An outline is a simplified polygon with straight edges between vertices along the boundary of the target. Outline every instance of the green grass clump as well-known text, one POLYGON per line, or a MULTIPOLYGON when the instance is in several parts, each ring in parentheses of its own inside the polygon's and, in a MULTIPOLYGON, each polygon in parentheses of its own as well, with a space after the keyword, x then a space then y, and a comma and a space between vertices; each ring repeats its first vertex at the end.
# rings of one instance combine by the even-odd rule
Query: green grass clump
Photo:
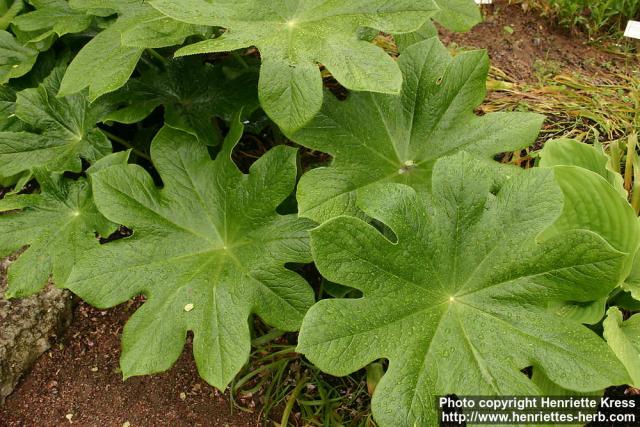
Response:
POLYGON ((599 1, 587 0, 546 0, 544 2, 558 18, 560 23, 568 27, 577 27, 584 30, 592 34, 611 31, 615 32, 623 30, 628 20, 640 17, 640 0, 603 0, 599 1))

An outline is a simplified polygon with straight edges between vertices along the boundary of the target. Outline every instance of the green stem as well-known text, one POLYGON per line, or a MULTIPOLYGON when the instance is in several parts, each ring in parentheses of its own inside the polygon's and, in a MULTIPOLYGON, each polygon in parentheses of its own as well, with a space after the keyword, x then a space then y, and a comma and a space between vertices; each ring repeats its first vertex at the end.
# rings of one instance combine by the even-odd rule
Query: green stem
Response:
POLYGON ((150 156, 136 148, 134 145, 120 137, 108 131, 101 129, 102 132, 110 139, 130 149, 137 155, 147 160, 152 161, 150 156))
POLYGON ((232 388, 234 393, 238 391, 242 386, 257 375, 265 371, 268 371, 269 369, 282 363, 288 363, 288 360, 282 359, 261 366, 258 368, 253 370, 235 382, 232 388))
POLYGON ((149 55, 158 60, 162 65, 162 66, 166 66, 167 64, 167 59, 163 56, 151 48, 147 48, 146 51, 149 55))
POLYGON ((291 393, 288 400, 283 412, 280 425, 282 427, 286 427, 288 424, 288 420, 291 413, 298 397, 307 383, 308 377, 309 376, 305 375, 298 381, 298 383, 291 393))
POLYGON ((259 347, 272 341, 282 336, 285 332, 275 328, 265 334, 257 338, 252 341, 252 346, 259 347))

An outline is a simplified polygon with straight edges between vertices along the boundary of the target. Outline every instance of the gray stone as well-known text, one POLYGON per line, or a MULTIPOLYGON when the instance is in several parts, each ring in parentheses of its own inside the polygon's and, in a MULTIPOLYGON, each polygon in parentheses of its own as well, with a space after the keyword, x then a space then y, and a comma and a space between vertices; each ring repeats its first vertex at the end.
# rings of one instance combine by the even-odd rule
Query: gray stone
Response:
POLYGON ((72 298, 68 292, 55 288, 50 284, 40 293, 31 297, 7 301, 4 297, 7 284, 6 275, 8 267, 15 257, 0 259, 0 404, 10 394, 20 378, 32 365, 39 356, 49 349, 54 337, 59 336, 69 324, 72 316, 72 298))

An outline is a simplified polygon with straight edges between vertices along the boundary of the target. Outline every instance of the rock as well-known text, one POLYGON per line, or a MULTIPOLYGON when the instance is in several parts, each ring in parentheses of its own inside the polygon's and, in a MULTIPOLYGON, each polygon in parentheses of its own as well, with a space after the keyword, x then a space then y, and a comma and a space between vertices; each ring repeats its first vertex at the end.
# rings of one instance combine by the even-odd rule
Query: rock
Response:
POLYGON ((68 292, 56 288, 49 284, 46 289, 38 294, 28 298, 7 301, 4 297, 7 284, 6 275, 8 267, 15 257, 0 259, 0 405, 12 391, 23 373, 28 370, 40 355, 49 349, 54 337, 60 335, 69 324, 72 316, 72 298, 68 292))

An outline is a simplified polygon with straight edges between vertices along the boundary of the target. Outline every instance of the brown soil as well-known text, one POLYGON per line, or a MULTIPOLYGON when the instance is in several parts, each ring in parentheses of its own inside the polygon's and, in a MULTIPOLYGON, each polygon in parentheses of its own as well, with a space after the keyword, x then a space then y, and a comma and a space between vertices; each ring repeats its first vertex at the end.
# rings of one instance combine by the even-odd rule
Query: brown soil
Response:
POLYGON ((125 304, 109 311, 100 311, 81 303, 74 309, 74 321, 60 342, 38 360, 31 372, 21 383, 15 392, 7 398, 5 406, 0 408, 0 426, 84 426, 121 427, 128 422, 131 427, 142 426, 218 426, 240 427, 257 425, 257 414, 249 414, 231 408, 227 397, 214 389, 199 378, 191 353, 191 348, 188 344, 181 358, 170 371, 159 375, 131 378, 123 382, 118 367, 120 348, 120 336, 124 322, 135 312, 136 304, 125 304))
MULTIPOLYGON (((108 311, 99 311, 80 303, 75 310, 75 318, 70 329, 60 343, 42 357, 0 410, 0 426, 65 426, 70 424, 80 426, 120 427, 128 423, 132 426, 254 426, 258 424, 258 415, 232 410, 228 397, 219 393, 200 379, 192 359, 189 345, 176 365, 170 371, 163 374, 122 381, 118 368, 121 330, 126 320, 134 311, 134 305, 124 305, 108 311)), ((505 1, 498 1, 496 6, 485 7, 486 21, 467 34, 453 34, 441 31, 443 42, 488 49, 493 64, 517 81, 536 82, 535 60, 556 61, 564 71, 576 71, 597 76, 602 70, 601 65, 607 63, 623 63, 618 55, 601 52, 532 12, 524 12, 519 5, 507 5, 505 1), (506 25, 514 30, 511 35, 505 30, 506 25)))
POLYGON ((471 47, 487 49, 492 65, 498 68, 518 82, 536 82, 537 63, 557 64, 562 72, 576 72, 593 77, 619 67, 624 70, 629 66, 622 55, 603 51, 588 43, 588 36, 580 34, 571 34, 569 30, 562 28, 550 19, 541 17, 536 12, 524 10, 520 4, 510 4, 505 0, 498 0, 492 5, 483 6, 484 21, 468 33, 453 33, 446 30, 440 30, 440 37, 445 44, 455 43, 462 47, 471 47), (506 27, 514 31, 510 34, 506 27))

